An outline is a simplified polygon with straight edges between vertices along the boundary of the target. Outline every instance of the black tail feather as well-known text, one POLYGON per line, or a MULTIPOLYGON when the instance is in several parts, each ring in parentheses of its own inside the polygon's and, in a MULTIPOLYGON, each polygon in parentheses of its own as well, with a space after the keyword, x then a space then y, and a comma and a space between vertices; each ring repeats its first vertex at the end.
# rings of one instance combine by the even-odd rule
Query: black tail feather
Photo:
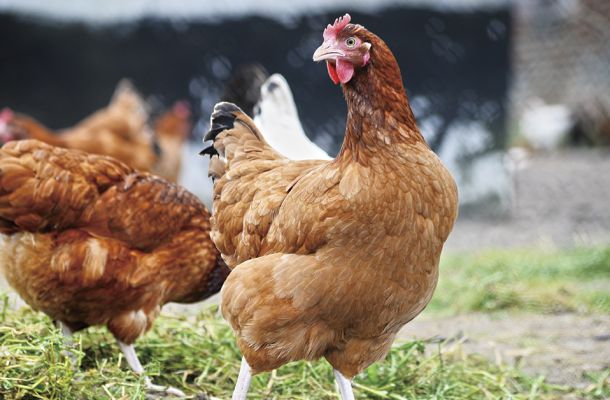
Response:
POLYGON ((218 154, 213 145, 214 141, 218 134, 225 130, 234 128, 234 122, 236 118, 236 113, 241 113, 243 112, 239 107, 232 103, 224 102, 217 103, 211 116, 211 128, 205 136, 204 139, 204 143, 210 141, 210 145, 206 147, 198 154, 203 155, 207 154, 211 156, 217 154, 218 154))
POLYGON ((207 155, 211 156, 219 154, 218 153, 214 147, 213 145, 213 141, 204 141, 205 148, 199 152, 199 155, 203 156, 207 154, 207 155))
POLYGON ((232 115, 220 115, 213 118, 211 122, 211 128, 208 132, 204 138, 204 140, 214 140, 217 135, 224 130, 228 129, 232 129, 234 127, 234 123, 235 117, 232 115))

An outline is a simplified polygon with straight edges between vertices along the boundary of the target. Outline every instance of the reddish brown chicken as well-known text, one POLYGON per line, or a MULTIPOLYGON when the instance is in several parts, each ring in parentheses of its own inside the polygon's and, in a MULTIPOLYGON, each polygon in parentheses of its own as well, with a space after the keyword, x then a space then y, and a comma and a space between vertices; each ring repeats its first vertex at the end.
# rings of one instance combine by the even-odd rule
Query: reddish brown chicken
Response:
MULTIPOLYGON (((4 143, 10 140, 35 139, 55 146, 86 151, 87 153, 111 156, 140 171, 153 172, 173 182, 178 174, 176 163, 179 167, 181 155, 180 151, 186 137, 182 131, 169 132, 170 123, 162 122, 157 143, 149 126, 149 116, 146 103, 128 81, 122 81, 118 86, 109 105, 93 114, 71 128, 55 133, 31 117, 5 110, 0 115, 0 138, 4 143)), ((174 109, 162 117, 162 121, 172 117, 179 120, 172 125, 177 129, 185 129, 189 116, 183 113, 174 115, 174 109)))
POLYGON ((161 155, 152 170, 154 174, 161 176, 172 182, 177 182, 182 165, 182 153, 183 147, 191 132, 192 128, 190 106, 185 101, 180 101, 175 103, 171 109, 167 111, 156 120, 154 126, 155 136, 161 151, 161 155))
POLYGON ((245 356, 233 399, 244 399, 251 373, 272 370, 292 361, 326 358, 335 370, 342 398, 353 398, 349 380, 371 364, 385 358, 399 329, 421 312, 429 301, 437 284, 439 259, 443 245, 453 227, 457 211, 457 191, 454 179, 425 142, 416 125, 405 91, 397 62, 386 44, 362 26, 351 24, 347 15, 324 30, 324 42, 314 55, 314 61, 326 61, 331 79, 342 86, 349 109, 344 142, 337 159, 329 161, 291 161, 280 155, 269 146, 250 118, 230 103, 218 103, 212 116, 212 127, 207 137, 214 144, 202 152, 211 154, 210 172, 214 180, 214 215, 212 219, 212 238, 232 271, 222 290, 222 312, 236 334, 238 346, 245 356))
POLYGON ((114 159, 51 146, 34 140, 8 142, 0 151, 0 231, 4 236, 0 244, 0 265, 9 283, 30 306, 45 313, 62 325, 66 334, 94 325, 105 325, 116 338, 129 364, 137 374, 144 373, 133 348, 134 341, 150 329, 162 306, 169 302, 191 303, 201 300, 217 292, 229 272, 209 236, 209 213, 196 197, 180 187, 155 176, 140 172, 114 159))

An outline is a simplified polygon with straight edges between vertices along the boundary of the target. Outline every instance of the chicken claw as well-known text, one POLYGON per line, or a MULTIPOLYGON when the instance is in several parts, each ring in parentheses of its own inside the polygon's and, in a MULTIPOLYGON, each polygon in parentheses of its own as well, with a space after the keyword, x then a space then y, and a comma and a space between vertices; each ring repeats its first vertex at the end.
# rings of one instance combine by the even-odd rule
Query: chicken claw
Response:
POLYGON ((186 396, 184 392, 176 388, 169 386, 165 386, 157 385, 153 384, 149 378, 145 376, 145 385, 147 391, 152 392, 160 393, 168 396, 179 397, 181 398, 186 396))

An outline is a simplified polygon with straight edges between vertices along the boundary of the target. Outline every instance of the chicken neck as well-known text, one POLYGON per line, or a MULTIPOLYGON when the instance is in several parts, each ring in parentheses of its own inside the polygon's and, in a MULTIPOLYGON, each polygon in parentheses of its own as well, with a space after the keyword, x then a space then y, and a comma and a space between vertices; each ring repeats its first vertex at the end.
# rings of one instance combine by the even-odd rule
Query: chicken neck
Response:
POLYGON ((357 70, 352 80, 342 86, 348 109, 345 137, 342 147, 337 159, 349 158, 357 162, 366 162, 367 158, 393 145, 400 143, 408 143, 425 142, 418 128, 403 85, 400 70, 396 61, 390 50, 378 37, 370 39, 374 42, 371 51, 371 57, 368 65, 357 70))

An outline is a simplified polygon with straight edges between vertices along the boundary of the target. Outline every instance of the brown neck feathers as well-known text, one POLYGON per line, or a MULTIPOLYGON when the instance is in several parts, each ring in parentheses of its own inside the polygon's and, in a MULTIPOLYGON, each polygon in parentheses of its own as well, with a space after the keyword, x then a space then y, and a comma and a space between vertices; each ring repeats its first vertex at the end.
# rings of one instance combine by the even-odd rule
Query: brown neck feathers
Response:
POLYGON ((368 151, 375 151, 399 142, 415 142, 424 140, 420 133, 406 95, 399 67, 393 55, 385 43, 375 35, 363 29, 358 34, 372 45, 370 52, 370 61, 365 67, 357 69, 352 80, 343 86, 344 95, 348 106, 348 112, 345 137, 339 156, 348 156, 357 161, 362 159, 368 151))

